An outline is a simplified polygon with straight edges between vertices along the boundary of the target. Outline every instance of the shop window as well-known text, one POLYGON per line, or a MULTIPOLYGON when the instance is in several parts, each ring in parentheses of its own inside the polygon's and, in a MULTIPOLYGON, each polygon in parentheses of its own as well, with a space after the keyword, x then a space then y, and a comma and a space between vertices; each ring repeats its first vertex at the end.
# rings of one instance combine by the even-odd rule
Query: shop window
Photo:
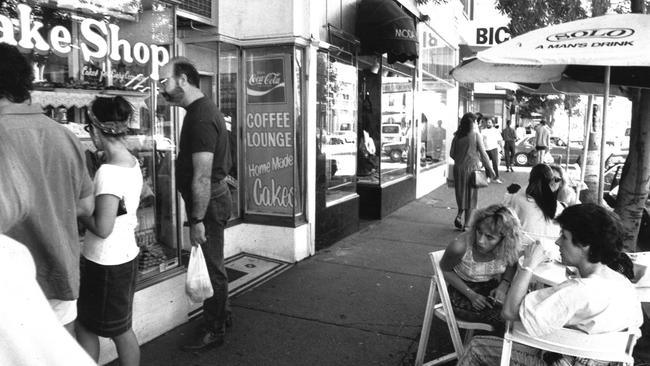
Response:
POLYGON ((303 199, 305 192, 303 174, 303 158, 304 154, 303 133, 304 116, 302 94, 304 72, 304 55, 301 49, 286 46, 248 49, 244 51, 244 117, 242 121, 242 142, 243 166, 237 177, 242 181, 242 187, 245 219, 268 221, 268 216, 274 216, 273 221, 277 224, 294 226, 295 222, 303 213, 303 199))
MULTIPOLYGON (((88 133, 84 130, 86 106, 97 96, 109 97, 117 95, 123 96, 134 108, 131 129, 125 139, 126 145, 139 162, 143 173, 144 183, 137 215, 136 240, 140 250, 138 276, 140 286, 155 282, 158 275, 180 266, 179 256, 173 159, 176 154, 176 133, 169 106, 163 104, 156 91, 156 79, 160 61, 171 56, 173 33, 173 8, 158 1, 147 2, 137 17, 127 16, 119 12, 103 14, 101 17, 83 12, 77 12, 36 5, 30 6, 33 19, 43 23, 42 34, 47 35, 56 25, 58 34, 70 35, 71 44, 49 44, 46 51, 23 50, 34 67, 35 79, 31 102, 43 105, 46 114, 73 132, 88 149, 86 153, 91 176, 103 162, 103 153, 95 150, 88 133), (97 24, 107 28, 109 34, 101 40, 97 24), (114 49, 109 46, 110 38, 119 40, 119 46, 114 49), (82 37, 90 29, 91 37, 82 37)), ((0 14, 12 17, 17 13, 10 1, 1 9, 0 14)))
POLYGON ((457 122, 454 117, 450 121, 448 110, 447 91, 455 87, 456 83, 450 76, 450 71, 457 61, 456 50, 441 38, 433 29, 426 27, 420 27, 421 47, 420 57, 421 67, 421 80, 418 98, 421 102, 418 106, 418 113, 420 120, 419 140, 420 144, 419 152, 421 169, 427 169, 445 163, 448 149, 447 138, 447 131, 455 131, 457 122))
POLYGON ((356 67, 335 59, 324 52, 318 52, 317 61, 317 174, 318 189, 324 191, 326 204, 334 202, 356 193, 357 116, 357 71, 356 67))
POLYGON ((360 102, 361 130, 359 134, 358 181, 363 183, 384 184, 412 174, 414 124, 413 120, 414 76, 414 67, 411 63, 403 64, 397 63, 389 65, 384 56, 381 63, 381 67, 377 69, 379 59, 373 56, 368 60, 364 60, 360 76, 362 101, 360 102), (367 69, 363 65, 368 65, 367 69))
POLYGON ((240 218, 241 214, 239 174, 239 151, 238 147, 240 124, 238 113, 238 95, 237 91, 240 80, 239 76, 240 54, 240 50, 235 46, 225 43, 221 43, 219 47, 219 106, 224 116, 229 133, 229 139, 231 152, 232 166, 226 179, 230 189, 233 202, 231 219, 240 218))

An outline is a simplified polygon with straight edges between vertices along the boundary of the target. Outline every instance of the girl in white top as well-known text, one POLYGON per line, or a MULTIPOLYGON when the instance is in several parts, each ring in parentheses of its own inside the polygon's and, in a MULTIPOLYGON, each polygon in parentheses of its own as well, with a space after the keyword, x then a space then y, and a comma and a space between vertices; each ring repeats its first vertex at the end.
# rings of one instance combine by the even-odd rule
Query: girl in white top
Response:
POLYGON ((521 190, 511 197, 507 205, 511 207, 517 215, 521 223, 521 229, 535 238, 556 238, 560 230, 559 226, 553 219, 563 211, 563 205, 557 201, 556 191, 562 179, 556 179, 552 170, 547 164, 537 164, 531 170, 529 177, 529 183, 525 191, 521 190))
POLYGON ((82 250, 82 265, 80 293, 78 304, 77 332, 80 343, 96 362, 99 358, 99 336, 112 338, 117 348, 121 365, 138 365, 140 357, 138 342, 132 329, 132 307, 139 250, 135 237, 137 222, 136 214, 139 203, 143 180, 138 160, 128 151, 124 140, 132 114, 132 106, 123 98, 119 96, 111 98, 96 98, 88 107, 88 130, 95 146, 105 154, 106 162, 97 171, 94 178, 96 202, 93 216, 81 219, 88 229, 82 250))
MULTIPOLYGON (((596 204, 579 204, 567 208, 557 219, 561 227, 561 234, 557 241, 563 263, 578 268, 579 278, 569 279, 559 285, 527 293, 535 268, 547 259, 539 242, 526 247, 522 266, 515 276, 505 301, 502 314, 506 320, 520 321, 528 333, 534 336, 546 335, 564 327, 575 329, 591 334, 621 331, 627 329, 638 331, 643 321, 642 311, 635 289, 629 280, 633 276, 631 259, 618 248, 622 248, 623 229, 616 215, 596 204)), ((541 350, 514 343, 511 358, 513 364, 539 365, 565 365, 607 365, 607 362, 580 358, 564 355, 543 355, 541 350)), ((489 365, 498 364, 502 346, 502 339, 494 337, 475 337, 457 365, 489 365)))

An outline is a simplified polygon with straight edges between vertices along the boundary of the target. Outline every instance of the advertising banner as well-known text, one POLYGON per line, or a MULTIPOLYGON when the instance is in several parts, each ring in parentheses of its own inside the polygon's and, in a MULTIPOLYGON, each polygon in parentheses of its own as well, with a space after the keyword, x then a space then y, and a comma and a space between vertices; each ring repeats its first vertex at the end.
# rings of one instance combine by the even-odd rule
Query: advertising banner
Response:
POLYGON ((266 55, 250 52, 246 57, 245 83, 246 97, 246 109, 244 129, 244 145, 246 160, 244 172, 246 176, 246 213, 293 216, 297 190, 294 186, 295 166, 295 123, 292 90, 288 88, 293 85, 291 55, 287 54, 266 55))

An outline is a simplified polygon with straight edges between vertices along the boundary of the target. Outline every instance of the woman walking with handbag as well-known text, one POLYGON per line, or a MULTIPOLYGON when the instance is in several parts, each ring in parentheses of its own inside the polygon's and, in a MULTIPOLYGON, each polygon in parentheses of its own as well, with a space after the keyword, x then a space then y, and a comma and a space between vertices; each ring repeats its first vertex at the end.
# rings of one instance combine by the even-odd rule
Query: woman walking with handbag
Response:
POLYGON ((96 362, 99 358, 99 336, 111 338, 116 346, 121 365, 138 365, 140 358, 139 346, 132 328, 132 309, 139 250, 135 237, 137 222, 136 212, 139 205, 143 179, 138 160, 130 153, 125 144, 125 137, 133 111, 131 105, 123 98, 118 96, 113 98, 99 97, 89 104, 87 114, 88 124, 87 129, 96 147, 106 154, 106 163, 100 166, 94 177, 95 195, 95 211, 93 216, 80 218, 87 230, 82 250, 80 295, 78 302, 77 334, 79 343, 96 362))
POLYGON ((450 156, 455 162, 453 171, 455 195, 458 207, 458 213, 453 223, 457 229, 464 231, 469 222, 472 212, 477 206, 478 189, 476 185, 477 179, 481 177, 481 162, 491 176, 495 176, 488 157, 483 145, 482 139, 475 126, 476 116, 472 113, 466 113, 461 119, 458 129, 454 134, 450 150, 450 156), (463 213, 465 214, 463 223, 463 213))

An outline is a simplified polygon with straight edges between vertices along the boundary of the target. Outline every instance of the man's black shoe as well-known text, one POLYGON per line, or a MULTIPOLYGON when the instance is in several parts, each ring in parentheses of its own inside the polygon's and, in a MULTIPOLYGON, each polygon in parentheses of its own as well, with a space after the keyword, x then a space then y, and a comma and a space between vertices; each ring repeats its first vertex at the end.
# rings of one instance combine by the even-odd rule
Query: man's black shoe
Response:
POLYGON ((231 328, 233 324, 232 315, 232 313, 228 312, 225 321, 225 327, 227 328, 231 328))
POLYGON ((211 347, 217 347, 221 346, 224 342, 224 336, 211 331, 204 331, 196 338, 192 341, 184 345, 180 348, 184 351, 197 351, 205 349, 211 347))

